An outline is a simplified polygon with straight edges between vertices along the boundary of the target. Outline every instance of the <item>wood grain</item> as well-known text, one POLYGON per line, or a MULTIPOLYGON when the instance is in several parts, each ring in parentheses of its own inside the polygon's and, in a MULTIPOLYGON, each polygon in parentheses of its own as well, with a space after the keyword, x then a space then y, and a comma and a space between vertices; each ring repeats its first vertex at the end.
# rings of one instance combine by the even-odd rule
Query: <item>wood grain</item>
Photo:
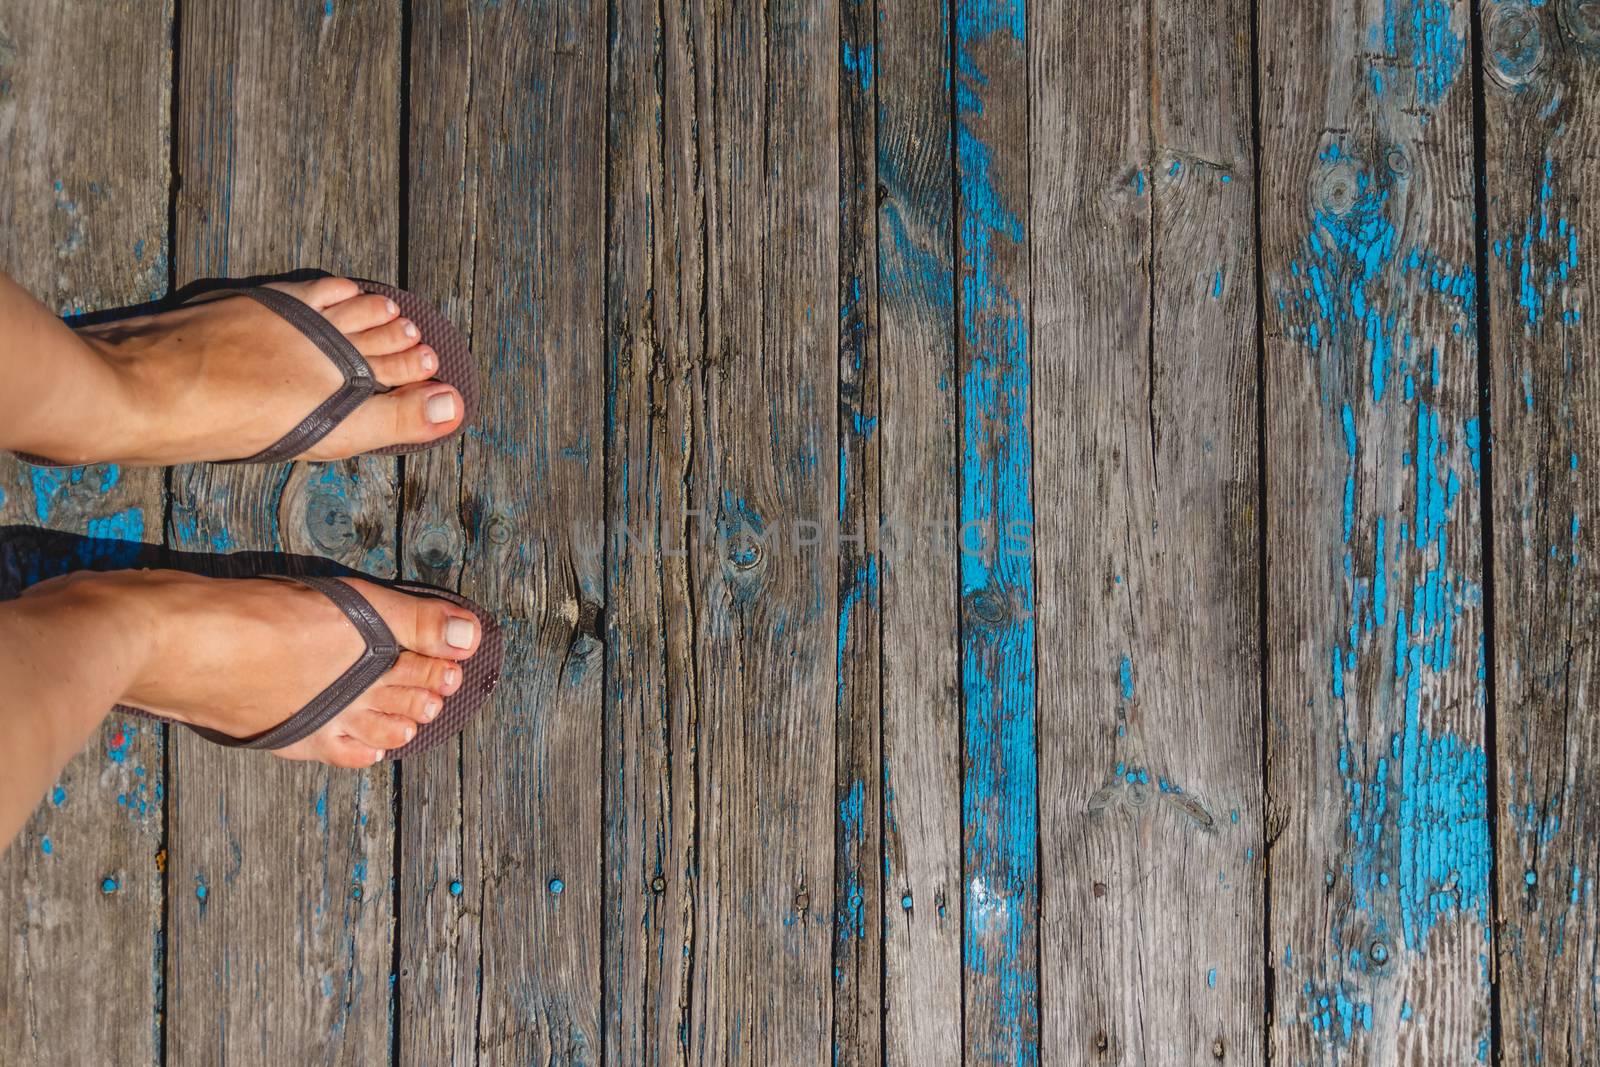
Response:
MULTIPOLYGON (((463 742, 460 738, 406 761, 399 770, 398 970, 395 987, 397 1060, 403 1064, 475 1063, 477 1055, 481 945, 482 872, 477 865, 479 831, 467 827, 463 774, 463 742)), ((433 0, 410 5, 410 58, 406 85, 409 120, 405 287, 433 302, 472 341, 478 190, 472 100, 474 26, 466 0, 433 0)), ((400 569, 409 578, 459 591, 468 542, 462 506, 461 444, 456 443, 403 457, 400 569)))
POLYGON ((1247 5, 1229 0, 1159 1, 1100 12, 1088 24, 1046 4, 1033 24, 1032 214, 1039 648, 1043 1054, 1049 1062, 1261 1062, 1264 1002, 1259 674, 1254 221, 1247 5))
POLYGON ((608 334, 607 497, 606 741, 604 846, 606 866, 604 926, 606 1059, 611 1064, 686 1063, 700 1044, 692 1030, 692 977, 697 961, 699 735, 701 704, 696 674, 695 601, 688 552, 698 522, 689 479, 706 349, 701 317, 705 292, 705 190, 696 99, 705 60, 698 15, 672 3, 653 10, 622 2, 613 6, 609 128, 608 334))
MULTIPOLYGON (((168 1055, 173 1063, 250 1061, 366 1064, 388 1056, 393 875, 392 766, 353 773, 217 748, 185 732, 173 742, 169 985, 173 1002, 186 1006, 173 1020, 168 1055)), ((176 137, 181 180, 175 247, 177 280, 312 268, 392 278, 398 257, 399 5, 328 5, 196 5, 182 12, 176 137)), ((368 459, 350 463, 174 469, 169 543, 187 551, 272 550, 327 556, 381 577, 395 574, 395 461, 368 459)))
POLYGON ((836 719, 835 724, 835 807, 833 1063, 863 1067, 882 1063, 882 965, 886 900, 882 857, 881 670, 881 591, 879 518, 881 514, 879 311, 877 235, 876 3, 849 0, 839 6, 838 89, 838 369, 836 385, 838 450, 836 719))
POLYGON ((1471 49, 1468 4, 1367 2, 1350 9, 1274 2, 1260 8, 1261 220, 1267 318, 1266 378, 1270 835, 1274 1053, 1295 1062, 1469 1062, 1489 1054, 1490 860, 1484 720, 1474 270, 1471 49))
POLYGON ((513 4, 473 7, 467 167, 475 195, 471 317, 474 349, 487 386, 478 422, 463 447, 460 508, 466 536, 462 591, 501 614, 508 654, 495 701, 463 738, 464 908, 478 915, 480 998, 476 1023, 478 1056, 484 1062, 592 1063, 600 1057, 601 759, 604 475, 605 4, 513 4))
POLYGON ((884 920, 884 1059, 899 1066, 960 1062, 962 1054, 962 872, 960 740, 961 704, 957 640, 957 557, 950 534, 958 519, 954 273, 954 184, 949 5, 882 0, 873 57, 878 99, 877 125, 881 503, 884 529, 879 563, 882 637, 884 920))
POLYGON ((703 57, 697 86, 706 205, 705 351, 694 439, 694 500, 706 517, 697 530, 693 560, 699 713, 699 883, 691 1031, 697 1063, 821 1062, 830 1058, 835 849, 834 777, 838 587, 835 558, 820 545, 802 545, 810 524, 830 519, 838 509, 836 403, 838 324, 838 19, 833 5, 805 0, 775 0, 770 5, 694 11, 695 50, 703 57))
POLYGON ((963 733, 962 769, 964 1025, 966 1058, 1022 1064, 1038 1063, 1040 1019, 1038 953, 1038 820, 1034 587, 1029 235, 1029 139, 1027 97, 1027 18, 1021 0, 958 0, 954 12, 957 227, 959 424, 962 469, 958 532, 963 733))
MULTIPOLYGON (((141 303, 164 295, 167 284, 168 120, 171 85, 170 4, 69 5, 21 0, 0 11, 0 158, 5 159, 6 190, 0 197, 0 268, 56 312, 69 315, 141 303)), ((0 881, 5 933, 0 945, 0 1062, 9 1064, 154 1063, 161 1059, 164 1019, 162 908, 165 835, 165 731, 117 719, 107 722, 81 754, 69 764, 4 858, 0 881), (92 980, 85 980, 85 961, 93 961, 92 980)), ((128 556, 128 544, 159 539, 164 496, 161 472, 105 465, 67 470, 37 470, 0 456, 0 524, 42 526, 88 535, 85 551, 99 564, 128 556)), ((91 561, 61 559, 60 573, 91 561)))
POLYGON ((1491 443, 1483 464, 1492 471, 1495 630, 1492 651, 1498 748, 1497 862, 1500 1004, 1503 1063, 1579 1064, 1591 1060, 1600 1038, 1600 986, 1596 986, 1600 812, 1592 785, 1600 751, 1600 732, 1592 712, 1600 655, 1600 588, 1594 565, 1599 516, 1593 470, 1600 435, 1600 386, 1594 293, 1600 129, 1600 17, 1592 6, 1497 3, 1482 6, 1486 252, 1484 275, 1491 443))

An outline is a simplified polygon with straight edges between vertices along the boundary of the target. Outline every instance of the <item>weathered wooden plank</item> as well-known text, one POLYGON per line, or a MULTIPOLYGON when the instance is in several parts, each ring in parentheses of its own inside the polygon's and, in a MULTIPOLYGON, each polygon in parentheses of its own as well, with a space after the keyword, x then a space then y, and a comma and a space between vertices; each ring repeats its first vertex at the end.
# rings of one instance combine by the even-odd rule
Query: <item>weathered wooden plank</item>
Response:
POLYGON ((1260 8, 1262 212, 1266 321, 1269 727, 1271 961, 1276 977, 1272 1038, 1277 1056, 1296 1062, 1467 1062, 1489 1053, 1490 907, 1482 642, 1470 47, 1467 2, 1373 0, 1348 8, 1270 1, 1260 8))
POLYGON ((704 203, 696 95, 704 60, 697 17, 674 3, 651 9, 622 2, 613 6, 609 130, 608 338, 610 409, 607 414, 608 536, 606 647, 607 664, 604 852, 606 860, 604 928, 606 1057, 611 1064, 682 1063, 692 1054, 690 979, 696 961, 698 727, 701 711, 695 671, 695 606, 687 547, 703 515, 689 515, 693 424, 705 351, 700 319, 705 286, 704 203))
MULTIPOLYGON (((353 773, 216 748, 184 732, 173 743, 169 984, 173 1003, 185 1006, 173 1019, 169 1055, 175 1063, 241 1060, 366 1063, 388 1056, 393 879, 392 768, 353 773)), ((320 5, 195 5, 182 12, 177 137, 181 180, 175 249, 178 280, 312 267, 392 278, 397 258, 399 4, 320 5)), ((395 485, 393 460, 363 460, 356 463, 253 467, 194 466, 173 470, 170 544, 189 551, 276 550, 328 556, 374 574, 394 574, 395 485)))
POLYGON ((958 518, 953 227, 955 197, 948 4, 882 0, 872 68, 877 79, 878 254, 881 451, 881 559, 884 906, 884 1059, 893 1064, 957 1063, 962 1058, 961 902, 960 679, 957 650, 957 558, 951 535, 958 518))
POLYGON ((819 0, 775 0, 771 4, 693 12, 699 68, 699 128, 707 143, 700 159, 707 195, 706 349, 694 447, 694 500, 708 518, 697 532, 694 570, 699 716, 699 886, 691 1030, 692 1056, 702 1063, 822 1062, 830 1058, 836 804, 828 787, 834 776, 838 585, 833 552, 801 542, 837 513, 836 457, 838 156, 837 133, 839 27, 834 7, 819 0))
POLYGON ((1494 609, 1492 644, 1498 761, 1497 864, 1502 1060, 1518 1065, 1586 1063, 1600 1044, 1600 989, 1597 962, 1600 813, 1591 785, 1600 756, 1600 731, 1592 712, 1600 655, 1600 589, 1593 563, 1600 518, 1592 467, 1600 450, 1600 384, 1593 281, 1600 194, 1600 23, 1591 7, 1501 2, 1481 5, 1484 58, 1485 289, 1492 448, 1482 463, 1492 469, 1494 609))
POLYGON ((1045 992, 1044 1058, 1053 1062, 1261 1062, 1264 1006, 1257 519, 1255 269, 1249 7, 1238 0, 1156 0, 1074 19, 1065 5, 1042 4, 1033 29, 1033 266, 1041 793, 1041 968, 1045 992))
POLYGON ((834 945, 833 1064, 878 1065, 883 1057, 881 993, 885 904, 882 853, 882 797, 880 663, 881 635, 879 538, 880 486, 877 228, 877 197, 875 49, 877 7, 873 0, 847 0, 839 5, 839 84, 838 360, 838 636, 836 661, 834 945))
MULTIPOLYGON (((109 7, 19 0, 0 14, 0 157, 5 158, 6 188, 0 199, 0 268, 63 316, 139 303, 165 295, 167 284, 168 121, 171 80, 170 3, 157 2, 109 7)), ((4 859, 0 880, 6 931, 0 945, 0 1063, 159 1062, 164 1022, 162 907, 165 827, 164 730, 110 720, 82 755, 71 762, 4 859), (93 982, 85 981, 82 963, 94 960, 93 982)), ((0 456, 0 524, 43 526, 90 535, 95 555, 118 554, 120 544, 159 537, 164 495, 162 474, 107 465, 56 472, 29 468, 0 456)))
MULTIPOLYGON (((394 999, 399 1063, 420 1065, 476 1063, 482 894, 475 832, 467 832, 460 738, 407 761, 401 768, 397 929, 399 960, 394 999)), ((472 341, 472 308, 478 199, 471 113, 473 25, 467 0, 431 0, 411 4, 408 93, 409 133, 405 286, 433 301, 472 341)), ((461 447, 459 443, 403 457, 400 568, 407 577, 458 590, 468 542, 461 505, 461 447)))
POLYGON ((1037 1063, 1039 1026, 1036 695, 1031 416, 1027 23, 1023 0, 957 0, 954 22, 958 225, 961 484, 958 533, 963 744, 962 788, 965 1042, 968 1059, 1037 1063))
POLYGON ((481 980, 476 1039, 479 1057, 491 1062, 592 1063, 600 1055, 601 737, 604 472, 605 3, 550 5, 525 2, 472 7, 466 169, 473 175, 472 338, 487 385, 478 422, 463 446, 460 512, 467 537, 461 587, 469 596, 499 612, 508 633, 506 663, 493 707, 463 738, 462 789, 465 830, 461 906, 476 917, 481 980))

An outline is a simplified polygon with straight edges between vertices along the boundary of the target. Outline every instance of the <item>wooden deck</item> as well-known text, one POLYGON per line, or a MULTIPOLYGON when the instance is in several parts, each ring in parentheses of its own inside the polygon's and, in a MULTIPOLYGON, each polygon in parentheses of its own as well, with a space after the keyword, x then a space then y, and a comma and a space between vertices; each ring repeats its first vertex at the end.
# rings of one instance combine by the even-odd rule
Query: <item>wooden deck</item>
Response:
POLYGON ((135 541, 188 551, 293 551, 460 588, 505 616, 510 652, 496 707, 457 744, 402 766, 350 774, 215 749, 183 731, 109 721, 0 864, 0 1064, 353 1064, 1581 1064, 1600 1063, 1600 544, 1600 289, 1600 8, 1585 0, 1146 0, 1120 6, 1040 0, 841 0, 127 2, 8 0, 0 10, 0 263, 65 315, 156 298, 196 278, 313 267, 392 279, 434 298, 469 332, 489 386, 481 419, 459 447, 397 462, 54 473, 0 467, 0 522, 87 534, 75 565, 115 558, 135 541))

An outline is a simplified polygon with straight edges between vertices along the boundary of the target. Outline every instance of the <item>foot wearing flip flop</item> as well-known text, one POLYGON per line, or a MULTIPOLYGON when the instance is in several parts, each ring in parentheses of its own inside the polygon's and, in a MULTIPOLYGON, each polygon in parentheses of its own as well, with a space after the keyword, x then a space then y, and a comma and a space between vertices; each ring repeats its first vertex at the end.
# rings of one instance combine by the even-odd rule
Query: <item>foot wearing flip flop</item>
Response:
MULTIPOLYGON (((368 649, 370 644, 336 601, 317 589, 286 580, 206 578, 181 572, 152 570, 73 575, 37 586, 27 596, 46 595, 74 584, 73 595, 88 596, 98 609, 124 613, 145 637, 122 704, 229 738, 257 739, 313 707, 368 649)), ((325 702, 331 716, 307 736, 271 751, 284 758, 317 761, 344 768, 366 767, 404 748, 438 719, 448 702, 481 680, 470 666, 485 637, 482 622, 468 609, 434 597, 413 595, 356 578, 339 580, 378 614, 398 648, 390 666, 356 691, 325 702)))
MULTIPOLYGON (((303 330, 256 298, 225 290, 222 294, 161 313, 79 329, 77 335, 111 367, 120 417, 82 425, 79 448, 53 459, 66 463, 113 462, 138 466, 253 458, 286 438, 346 382, 346 375, 303 330)), ((329 277, 303 282, 274 282, 264 287, 290 296, 330 324, 364 359, 380 388, 318 439, 293 453, 293 458, 329 461, 400 446, 423 445, 456 432, 467 412, 460 391, 434 378, 440 367, 440 352, 389 296, 367 291, 350 279, 329 277)))

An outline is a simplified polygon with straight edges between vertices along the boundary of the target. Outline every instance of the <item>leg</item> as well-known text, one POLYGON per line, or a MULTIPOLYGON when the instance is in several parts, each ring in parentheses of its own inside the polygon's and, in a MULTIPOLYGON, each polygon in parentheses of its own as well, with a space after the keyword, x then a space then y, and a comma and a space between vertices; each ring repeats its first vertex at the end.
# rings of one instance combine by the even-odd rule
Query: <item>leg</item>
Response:
MULTIPOLYGON (((0 685, 8 694, 0 706, 0 746, 6 750, 7 772, 0 776, 0 849, 9 844, 43 793, 115 704, 124 704, 238 737, 254 736, 286 719, 332 683, 359 656, 365 645, 338 607, 320 593, 295 584, 262 579, 212 579, 167 570, 76 574, 43 583, 16 600, 0 604, 0 685)), ((352 768, 369 765, 414 738, 418 724, 431 720, 464 680, 458 662, 474 655, 481 637, 476 617, 467 609, 352 579, 349 583, 377 610, 404 651, 385 675, 315 733, 273 754, 352 768)))
MULTIPOLYGON (((247 457, 276 441, 333 393, 343 378, 323 354, 287 321, 251 299, 235 295, 76 330, 69 328, 11 280, 0 273, 0 449, 30 453, 64 463, 111 462, 132 465, 166 465, 247 457)), ((378 382, 392 390, 370 398, 324 439, 299 458, 321 460, 343 458, 397 443, 423 443, 453 433, 465 412, 461 397, 452 387, 429 378, 438 367, 437 355, 387 298, 364 293, 349 279, 324 278, 306 282, 272 283, 333 323, 368 361, 378 382)))
POLYGON ((5 740, 7 771, 0 775, 0 848, 14 839, 35 804, 132 683, 149 657, 148 628, 140 624, 126 598, 108 597, 103 584, 68 578, 45 583, 36 594, 0 604, 0 679, 4 679, 7 697, 0 705, 0 734, 5 740))

